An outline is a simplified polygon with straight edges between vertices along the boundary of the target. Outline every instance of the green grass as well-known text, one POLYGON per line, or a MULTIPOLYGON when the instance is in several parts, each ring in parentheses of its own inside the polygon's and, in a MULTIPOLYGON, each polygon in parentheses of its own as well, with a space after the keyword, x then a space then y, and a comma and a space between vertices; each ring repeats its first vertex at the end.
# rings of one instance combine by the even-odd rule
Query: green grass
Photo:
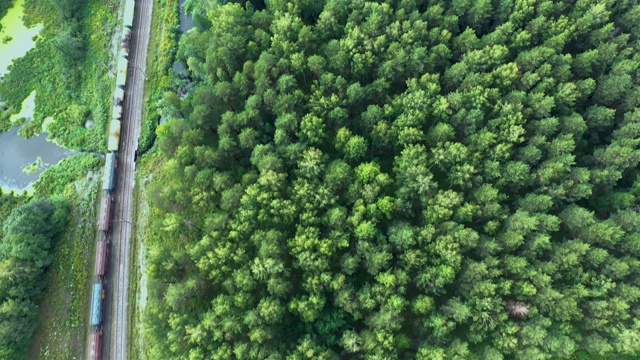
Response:
MULTIPOLYGON (((146 250, 149 244, 154 242, 158 234, 154 229, 154 222, 149 220, 159 217, 158 210, 149 205, 149 194, 146 189, 153 178, 161 175, 158 171, 162 166, 164 160, 159 152, 155 151, 140 159, 136 175, 135 202, 135 211, 134 220, 136 224, 134 248, 132 253, 135 258, 134 265, 132 265, 130 304, 136 304, 135 309, 130 318, 131 340, 130 345, 131 347, 129 355, 131 360, 147 360, 145 342, 149 340, 144 328, 144 309, 139 303, 138 294, 140 293, 139 282, 142 276, 140 265, 138 261, 138 257, 141 245, 143 247, 143 255, 146 259, 146 250)), ((151 286, 147 283, 147 290, 151 286)))
POLYGON ((179 0, 155 0, 153 14, 147 66, 148 84, 145 95, 145 104, 150 104, 143 109, 143 121, 139 148, 141 153, 145 153, 151 149, 155 140, 155 132, 160 116, 157 111, 155 104, 160 98, 163 92, 171 86, 171 68, 176 56, 179 39, 179 0))
POLYGON ((154 153, 143 158, 140 162, 136 176, 136 183, 134 205, 134 221, 136 225, 134 233, 134 244, 132 248, 132 253, 133 259, 131 271, 130 282, 132 290, 129 295, 129 304, 136 304, 134 310, 130 313, 129 326, 131 330, 129 355, 131 360, 138 360, 145 359, 145 354, 144 335, 142 318, 144 309, 142 308, 138 297, 140 293, 139 282, 143 275, 139 260, 139 251, 143 252, 142 256, 146 256, 146 246, 145 241, 149 235, 149 219, 148 194, 146 191, 149 179, 153 176, 153 172, 157 167, 157 163, 159 159, 158 153, 154 153))
POLYGON ((83 153, 62 160, 59 164, 48 169, 41 175, 38 181, 34 184, 34 188, 37 194, 44 196, 64 193, 66 188, 69 184, 83 175, 87 170, 97 168, 103 164, 103 160, 95 155, 87 153, 83 153))
POLYGON ((140 205, 140 180, 137 176, 136 185, 134 191, 134 222, 137 226, 134 227, 134 240, 131 248, 132 262, 130 269, 130 290, 128 295, 129 299, 129 304, 135 304, 132 310, 129 314, 129 320, 128 318, 130 332, 129 347, 128 351, 130 360, 141 360, 143 344, 139 342, 139 328, 140 324, 139 319, 139 300, 138 296, 139 292, 138 288, 139 284, 138 280, 141 275, 141 272, 138 260, 138 252, 140 249, 142 239, 140 235, 139 226, 140 215, 138 210, 140 205))
MULTIPOLYGON (((170 73, 177 49, 179 37, 178 0, 154 0, 147 67, 148 80, 146 83, 142 130, 139 148, 143 154, 152 148, 155 140, 155 131, 159 117, 154 104, 165 90, 170 86, 170 73)), ((148 207, 148 195, 145 190, 147 185, 147 180, 158 167, 157 163, 160 159, 155 151, 143 156, 139 161, 136 182, 134 205, 134 217, 136 225, 134 232, 134 243, 132 247, 132 254, 133 258, 130 279, 129 304, 137 304, 130 313, 129 323, 130 333, 130 344, 129 355, 131 360, 140 360, 145 359, 144 334, 141 330, 143 310, 139 306, 139 281, 142 276, 138 256, 141 246, 145 247, 144 240, 149 238, 150 231, 147 219, 152 215, 140 210, 148 207)))

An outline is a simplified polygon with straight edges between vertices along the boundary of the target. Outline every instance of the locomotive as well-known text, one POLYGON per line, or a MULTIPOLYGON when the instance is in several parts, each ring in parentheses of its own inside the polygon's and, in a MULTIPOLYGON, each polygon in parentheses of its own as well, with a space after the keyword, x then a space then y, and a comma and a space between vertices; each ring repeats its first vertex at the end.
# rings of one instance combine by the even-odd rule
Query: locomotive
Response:
POLYGON ((107 144, 107 151, 105 159, 105 165, 102 180, 102 187, 101 214, 98 222, 99 238, 96 247, 94 277, 91 306, 90 325, 92 329, 89 342, 88 360, 102 360, 103 332, 103 311, 106 294, 106 276, 108 260, 109 247, 112 234, 112 212, 117 175, 121 123, 123 112, 130 44, 133 26, 135 0, 126 0, 123 18, 123 22, 120 53, 117 63, 116 88, 114 92, 113 104, 107 144))

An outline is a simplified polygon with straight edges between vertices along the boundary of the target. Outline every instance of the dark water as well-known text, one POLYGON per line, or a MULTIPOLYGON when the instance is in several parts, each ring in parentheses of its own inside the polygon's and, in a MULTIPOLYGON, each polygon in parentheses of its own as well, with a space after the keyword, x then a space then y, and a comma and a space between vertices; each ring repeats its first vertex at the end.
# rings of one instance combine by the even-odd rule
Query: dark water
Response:
POLYGON ((0 133, 0 186, 6 189, 10 189, 21 191, 37 180, 40 174, 47 168, 57 163, 66 157, 77 153, 77 152, 61 147, 52 142, 46 140, 47 133, 37 135, 29 139, 25 139, 17 134, 19 127, 14 127, 10 132, 0 133), (33 163, 39 156, 46 166, 39 167, 37 171, 30 174, 22 171, 21 167, 33 163))
MULTIPOLYGON (((180 4, 179 9, 180 29, 183 34, 190 29, 194 28, 193 18, 185 12, 183 7, 185 0, 180 0, 179 3, 180 4)), ((186 70, 184 64, 178 61, 175 61, 172 67, 175 72, 180 73, 186 74, 186 70)))
POLYGON ((180 28, 182 33, 183 33, 193 28, 194 26, 192 17, 185 13, 183 6, 185 1, 186 0, 181 0, 179 1, 180 7, 180 28))

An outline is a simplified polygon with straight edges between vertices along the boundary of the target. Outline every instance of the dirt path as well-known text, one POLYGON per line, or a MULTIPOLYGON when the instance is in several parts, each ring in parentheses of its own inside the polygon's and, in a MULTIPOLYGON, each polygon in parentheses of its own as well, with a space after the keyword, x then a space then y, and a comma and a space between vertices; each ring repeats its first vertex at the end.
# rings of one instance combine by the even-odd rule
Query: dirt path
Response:
POLYGON ((136 0, 134 26, 131 42, 131 48, 125 95, 123 120, 119 153, 118 176, 113 226, 112 249, 110 256, 109 278, 107 292, 105 335, 103 353, 103 359, 124 360, 129 358, 129 318, 130 314, 129 293, 130 262, 132 257, 130 253, 133 230, 133 216, 135 173, 134 153, 137 148, 141 129, 145 76, 152 12, 153 0, 136 0))

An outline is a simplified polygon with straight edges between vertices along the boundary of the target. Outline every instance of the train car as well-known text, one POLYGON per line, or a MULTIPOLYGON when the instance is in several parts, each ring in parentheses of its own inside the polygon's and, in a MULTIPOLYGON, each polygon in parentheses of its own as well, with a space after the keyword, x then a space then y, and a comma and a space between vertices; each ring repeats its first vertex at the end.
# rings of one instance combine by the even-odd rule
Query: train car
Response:
POLYGON ((123 23, 124 29, 133 29, 134 11, 135 5, 135 1, 133 0, 126 0, 123 18, 123 23))
POLYGON ((111 191, 115 188, 116 172, 118 164, 117 161, 117 157, 115 153, 111 152, 106 154, 106 158, 104 171, 103 178, 103 190, 107 191, 111 191))
POLYGON ((129 58, 127 56, 129 53, 131 39, 131 35, 132 35, 131 29, 127 28, 126 27, 123 31, 121 50, 123 53, 125 58, 129 58))
POLYGON ((109 231, 111 220, 111 210, 113 203, 113 195, 109 193, 105 193, 103 197, 101 206, 102 212, 100 217, 99 226, 99 230, 105 232, 109 231))
POLYGON ((120 87, 123 91, 126 85, 126 72, 127 71, 123 72, 118 71, 116 77, 116 83, 119 89, 120 87))
POLYGON ((115 104, 123 105, 125 92, 123 88, 120 87, 116 87, 115 94, 114 93, 115 100, 115 104))
POLYGON ((116 83, 118 86, 122 86, 123 90, 126 85, 126 79, 127 73, 128 61, 127 59, 123 57, 119 57, 118 59, 117 66, 116 83))
POLYGON ((118 104, 117 100, 116 99, 112 108, 112 120, 121 120, 123 109, 122 104, 118 104))
POLYGON ((102 351, 103 335, 101 330, 99 330, 93 333, 92 333, 90 337, 89 360, 101 360, 102 356, 102 351))
POLYGON ((102 311, 103 306, 103 302, 105 295, 105 290, 103 284, 99 283, 93 283, 93 294, 91 311, 90 324, 92 326, 98 326, 102 324, 102 319, 103 315, 102 311))
POLYGON ((104 239, 99 241, 98 241, 96 250, 95 267, 95 275, 101 277, 106 274, 107 266, 108 244, 104 239))
POLYGON ((110 128, 108 138, 107 147, 108 151, 117 151, 119 147, 120 133, 121 127, 121 123, 118 119, 113 119, 110 124, 110 128))

